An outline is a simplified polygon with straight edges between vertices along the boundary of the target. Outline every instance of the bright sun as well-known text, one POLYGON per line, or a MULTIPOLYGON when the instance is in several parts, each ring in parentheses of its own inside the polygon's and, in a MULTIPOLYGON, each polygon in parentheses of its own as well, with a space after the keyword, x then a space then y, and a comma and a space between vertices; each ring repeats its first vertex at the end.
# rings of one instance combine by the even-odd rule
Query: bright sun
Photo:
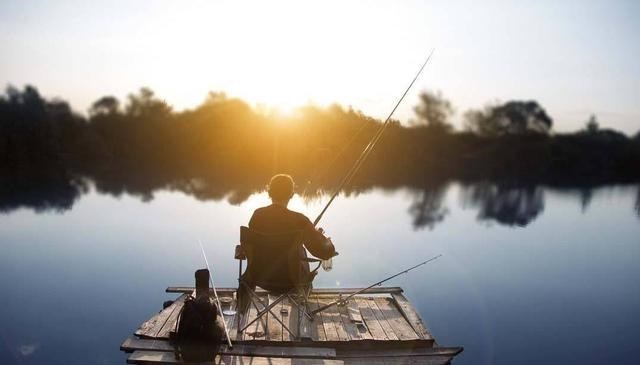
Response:
MULTIPOLYGON (((362 93, 362 84, 371 80, 365 79, 380 72, 370 64, 340 56, 348 53, 353 44, 348 40, 343 40, 343 25, 326 26, 321 20, 330 14, 322 14, 331 8, 318 6, 316 10, 303 6, 297 12, 316 12, 303 17, 292 17, 288 14, 274 13, 269 3, 253 3, 251 12, 244 12, 240 23, 236 17, 224 15, 239 11, 230 4, 199 4, 190 17, 179 17, 170 19, 172 26, 154 29, 157 44, 148 44, 149 49, 167 49, 167 44, 175 47, 171 51, 150 55, 148 60, 141 61, 147 65, 142 76, 159 95, 168 99, 178 109, 194 107, 203 101, 209 91, 223 91, 233 97, 239 97, 255 105, 275 108, 280 113, 291 114, 296 108, 310 103, 322 105, 338 102, 347 105, 357 98, 371 97, 373 92, 362 93), (330 52, 326 51, 326 42, 330 42, 330 52), (302 33, 295 29, 306 29, 302 33)), ((300 7, 295 1, 286 6, 300 7)), ((359 46, 366 47, 367 40, 363 40, 359 46)))

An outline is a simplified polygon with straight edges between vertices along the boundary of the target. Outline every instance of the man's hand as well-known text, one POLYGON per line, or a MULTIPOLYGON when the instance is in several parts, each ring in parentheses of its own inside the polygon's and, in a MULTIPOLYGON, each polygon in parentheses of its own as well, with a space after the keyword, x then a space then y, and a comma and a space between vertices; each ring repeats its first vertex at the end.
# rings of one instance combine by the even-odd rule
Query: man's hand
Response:
POLYGON ((327 257, 325 256, 332 257, 336 256, 339 254, 335 251, 335 247, 333 244, 331 240, 331 238, 325 236, 325 232, 323 228, 319 227, 315 231, 321 235, 323 239, 319 239, 317 242, 321 245, 322 245, 322 249, 321 250, 325 253, 324 255, 318 257, 327 257))

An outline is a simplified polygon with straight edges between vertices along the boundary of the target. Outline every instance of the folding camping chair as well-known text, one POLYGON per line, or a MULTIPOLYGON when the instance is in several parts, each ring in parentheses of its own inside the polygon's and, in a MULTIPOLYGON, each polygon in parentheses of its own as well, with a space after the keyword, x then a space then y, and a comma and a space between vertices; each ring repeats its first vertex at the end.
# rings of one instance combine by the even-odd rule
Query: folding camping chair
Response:
MULTIPOLYGON (((302 241, 302 231, 295 231, 273 234, 264 234, 253 231, 242 225, 240 235, 240 245, 236 246, 236 253, 235 258, 239 260, 239 291, 243 289, 249 294, 250 302, 258 311, 256 318, 245 324, 238 332, 242 332, 252 324, 269 312, 291 335, 293 339, 299 337, 271 311, 278 303, 287 298, 297 307, 300 314, 312 320, 312 316, 308 313, 306 303, 312 288, 312 282, 321 264, 321 259, 305 257, 302 241), (255 292, 256 285, 271 294, 278 295, 277 299, 272 303, 265 304, 255 292), (301 269, 300 261, 318 264, 310 273, 301 269), (244 258, 248 261, 246 271, 242 274, 242 267, 244 258), (263 309, 258 308, 259 303, 263 309)), ((302 321, 298 320, 298 325, 302 321)))

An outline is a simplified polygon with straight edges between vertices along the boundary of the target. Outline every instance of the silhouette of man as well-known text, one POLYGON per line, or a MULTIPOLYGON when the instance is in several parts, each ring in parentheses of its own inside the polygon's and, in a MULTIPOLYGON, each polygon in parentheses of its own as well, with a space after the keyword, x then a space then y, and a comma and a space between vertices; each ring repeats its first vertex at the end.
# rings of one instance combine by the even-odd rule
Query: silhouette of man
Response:
MULTIPOLYGON (((294 182, 290 175, 279 174, 272 177, 268 186, 268 192, 273 204, 255 210, 248 224, 249 228, 255 231, 266 234, 278 233, 294 231, 301 231, 304 247, 314 256, 324 260, 336 256, 335 248, 331 241, 324 236, 322 229, 316 230, 313 224, 305 215, 288 209, 287 206, 294 193, 294 182)), ((309 271, 309 264, 305 262, 301 262, 307 272, 309 271)))
MULTIPOLYGON (((268 192, 273 204, 255 210, 248 225, 251 230, 264 234, 271 234, 300 231, 303 245, 313 256, 324 260, 334 257, 336 253, 334 245, 323 233, 321 229, 316 230, 312 222, 304 214, 289 210, 287 206, 294 193, 294 182, 290 175, 279 174, 272 177, 268 186, 268 192)), ((248 303, 248 295, 240 288, 238 302, 240 308, 245 308, 248 303)), ((303 274, 310 272, 309 263, 300 260, 300 269, 303 274)), ((246 272, 242 279, 250 287, 255 287, 251 278, 246 277, 246 272)), ((301 248, 300 257, 306 257, 306 251, 301 248)))

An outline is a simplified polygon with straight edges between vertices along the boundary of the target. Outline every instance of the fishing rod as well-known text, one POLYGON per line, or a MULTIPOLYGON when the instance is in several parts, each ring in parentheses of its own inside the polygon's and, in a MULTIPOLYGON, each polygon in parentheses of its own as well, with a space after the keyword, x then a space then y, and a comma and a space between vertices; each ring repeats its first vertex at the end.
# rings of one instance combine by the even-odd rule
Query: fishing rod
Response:
POLYGON ((227 339, 227 343, 230 348, 233 347, 228 331, 226 323, 223 313, 215 285, 212 276, 208 261, 205 252, 202 242, 198 239, 199 244, 204 258, 207 269, 209 272, 209 276, 215 297, 218 310, 222 318, 223 325, 225 333, 227 339))
POLYGON ((428 263, 437 259, 443 255, 441 254, 436 256, 422 262, 405 270, 404 270, 373 284, 365 288, 359 290, 343 298, 341 297, 336 300, 310 312, 309 313, 310 315, 314 315, 319 312, 323 311, 328 308, 334 305, 340 305, 345 303, 351 298, 358 294, 362 293, 376 286, 378 286, 400 275, 407 273, 412 270, 428 263))
MULTIPOLYGON (((433 48, 411 82, 397 102, 383 123, 378 129, 372 138, 366 146, 352 167, 343 178, 327 203, 314 221, 314 226, 317 226, 324 214, 340 192, 353 178, 369 155, 390 123, 392 116, 428 63, 434 52, 433 48)), ((342 154, 346 148, 345 148, 339 153, 342 154)), ((338 159, 334 159, 333 163, 338 159)))
POLYGON ((305 187, 302 193, 302 196, 305 196, 307 191, 312 184, 314 184, 326 175, 326 174, 340 158, 346 151, 357 139, 364 131, 368 125, 368 123, 363 123, 363 124, 347 143, 343 147, 323 169, 319 169, 311 178, 306 181, 305 187))

